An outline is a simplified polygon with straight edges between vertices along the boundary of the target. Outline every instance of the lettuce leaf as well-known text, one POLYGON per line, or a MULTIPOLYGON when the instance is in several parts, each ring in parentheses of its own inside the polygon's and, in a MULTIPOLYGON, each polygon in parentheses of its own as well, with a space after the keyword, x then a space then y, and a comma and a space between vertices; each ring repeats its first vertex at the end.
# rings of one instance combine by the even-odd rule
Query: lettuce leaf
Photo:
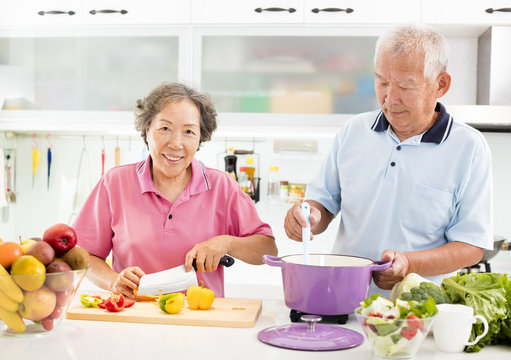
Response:
MULTIPOLYGON (((478 352, 485 346, 491 344, 501 344, 511 342, 511 317, 511 302, 509 301, 511 297, 511 282, 506 274, 492 273, 470 273, 463 275, 457 275, 454 277, 444 279, 441 286, 446 293, 452 303, 470 306, 474 309, 474 313, 483 316, 487 319, 489 326, 489 330, 486 336, 484 337, 475 345, 467 347, 466 352, 478 352)), ((471 342, 480 334, 482 334, 484 327, 480 322, 473 325, 470 340, 471 342)))

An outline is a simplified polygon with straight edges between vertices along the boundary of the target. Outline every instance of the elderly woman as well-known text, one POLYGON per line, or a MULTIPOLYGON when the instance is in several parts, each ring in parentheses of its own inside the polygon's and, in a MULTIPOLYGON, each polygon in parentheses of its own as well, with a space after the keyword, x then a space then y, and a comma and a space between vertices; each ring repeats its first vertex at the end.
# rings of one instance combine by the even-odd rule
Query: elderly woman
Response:
POLYGON ((99 287, 112 291, 118 291, 132 298, 141 276, 185 264, 187 271, 191 270, 193 258, 197 260, 197 280, 203 280, 206 287, 213 289, 217 297, 224 297, 223 267, 218 267, 220 258, 227 254, 251 264, 262 264, 262 254, 276 255, 277 250, 270 226, 261 221, 250 198, 242 192, 238 184, 222 171, 208 168, 194 157, 203 142, 208 141, 216 127, 216 112, 209 97, 181 84, 173 83, 163 83, 142 100, 137 100, 135 124, 149 150, 149 156, 141 162, 113 168, 102 177, 88 198, 73 224, 78 236, 78 244, 93 254, 88 277, 99 287), (104 261, 111 251, 113 255, 112 268, 104 261))

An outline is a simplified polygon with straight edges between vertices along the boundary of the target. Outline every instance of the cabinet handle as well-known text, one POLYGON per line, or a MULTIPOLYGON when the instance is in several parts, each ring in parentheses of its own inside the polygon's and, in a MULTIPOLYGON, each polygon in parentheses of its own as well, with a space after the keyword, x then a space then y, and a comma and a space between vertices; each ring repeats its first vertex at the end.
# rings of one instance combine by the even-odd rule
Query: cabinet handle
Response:
POLYGON ((106 9, 108 10, 93 10, 89 11, 90 14, 95 15, 101 13, 106 14, 119 13, 122 15, 126 14, 129 12, 126 10, 110 10, 106 9))
POLYGON ((327 12, 343 12, 350 13, 354 11, 353 9, 349 8, 344 9, 338 8, 327 8, 323 9, 315 8, 311 10, 311 12, 316 13, 318 13, 322 11, 327 12))
POLYGON ((42 16, 47 15, 57 15, 66 14, 70 16, 75 15, 75 12, 73 11, 67 11, 69 12, 63 11, 39 11, 38 14, 42 16))
POLYGON ((262 13, 263 11, 276 12, 286 11, 290 13, 292 13, 296 12, 296 9, 292 8, 287 9, 283 8, 277 8, 273 7, 271 8, 267 8, 265 9, 261 8, 257 8, 256 7, 255 12, 262 13))
POLYGON ((494 12, 511 12, 511 8, 503 8, 497 9, 489 8, 485 10, 485 12, 490 13, 490 14, 494 12))

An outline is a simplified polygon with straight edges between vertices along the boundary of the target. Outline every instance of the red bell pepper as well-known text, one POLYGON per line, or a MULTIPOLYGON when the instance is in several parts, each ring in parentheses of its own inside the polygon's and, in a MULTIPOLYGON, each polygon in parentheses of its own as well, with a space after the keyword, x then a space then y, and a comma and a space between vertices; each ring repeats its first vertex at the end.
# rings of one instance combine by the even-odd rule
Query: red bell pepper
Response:
POLYGON ((113 293, 105 302, 104 305, 107 310, 111 312, 118 312, 122 311, 125 307, 126 306, 125 299, 124 295, 118 292, 115 292, 117 293, 113 293))

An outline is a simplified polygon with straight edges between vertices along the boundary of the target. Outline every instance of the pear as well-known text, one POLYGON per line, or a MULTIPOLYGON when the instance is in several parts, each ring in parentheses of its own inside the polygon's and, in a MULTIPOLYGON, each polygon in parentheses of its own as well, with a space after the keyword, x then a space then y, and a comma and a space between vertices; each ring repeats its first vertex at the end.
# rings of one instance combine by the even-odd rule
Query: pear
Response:
POLYGON ((90 262, 90 255, 85 249, 75 246, 66 252, 64 256, 63 255, 63 260, 74 270, 84 269, 88 267, 90 262))

